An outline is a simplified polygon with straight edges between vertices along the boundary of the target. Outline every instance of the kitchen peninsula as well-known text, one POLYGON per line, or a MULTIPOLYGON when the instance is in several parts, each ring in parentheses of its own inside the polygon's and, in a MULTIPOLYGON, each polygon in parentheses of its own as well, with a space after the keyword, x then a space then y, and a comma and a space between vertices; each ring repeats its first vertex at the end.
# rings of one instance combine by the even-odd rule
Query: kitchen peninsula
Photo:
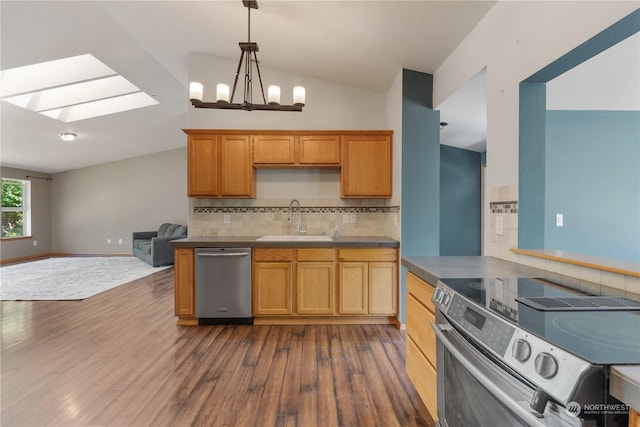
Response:
POLYGON ((482 416, 483 423, 505 416, 518 424, 530 420, 532 412, 544 413, 546 419, 558 419, 562 425, 575 425, 586 420, 598 420, 610 425, 638 427, 638 397, 640 393, 638 370, 640 363, 640 320, 633 310, 613 310, 607 305, 556 309, 546 307, 534 308, 525 304, 531 299, 551 303, 602 304, 627 303, 633 308, 640 300, 638 295, 543 270, 490 257, 402 257, 402 265, 407 268, 407 314, 406 369, 419 394, 434 418, 482 416), (486 411, 460 401, 453 389, 471 387, 463 378, 475 378, 474 370, 466 367, 467 363, 483 365, 485 378, 492 378, 494 366, 487 357, 479 356, 464 350, 466 340, 475 342, 502 363, 534 385, 535 389, 520 386, 519 381, 502 375, 502 388, 511 391, 501 396, 491 393, 492 380, 473 389, 474 394, 487 396, 483 400, 486 411), (542 405, 527 404, 540 394, 553 396, 542 397, 542 405), (498 406, 510 409, 497 416, 498 406), (552 399, 557 405, 547 407, 547 399, 552 399), (452 378, 456 378, 454 388, 447 387, 452 378))
POLYGON ((378 323, 398 325, 398 241, 390 238, 361 236, 321 240, 294 240, 264 241, 257 237, 194 237, 176 240, 171 243, 175 249, 175 314, 178 318, 178 325, 198 325, 198 319, 195 315, 195 258, 194 253, 196 248, 228 248, 249 247, 253 249, 252 270, 252 300, 254 324, 348 323, 378 323))

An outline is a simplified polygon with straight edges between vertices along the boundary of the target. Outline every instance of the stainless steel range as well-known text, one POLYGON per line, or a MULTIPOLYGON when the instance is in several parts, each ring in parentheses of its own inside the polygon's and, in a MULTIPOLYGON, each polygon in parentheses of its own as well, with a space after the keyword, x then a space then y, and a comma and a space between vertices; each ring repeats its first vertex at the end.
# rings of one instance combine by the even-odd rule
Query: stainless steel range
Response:
POLYGON ((612 365, 640 363, 640 302, 624 298, 596 297, 573 292, 543 279, 518 278, 508 279, 443 279, 438 282, 433 299, 437 309, 435 329, 437 340, 438 412, 439 424, 444 427, 495 426, 592 426, 607 427, 628 425, 628 407, 609 395, 608 385, 609 370, 612 365))

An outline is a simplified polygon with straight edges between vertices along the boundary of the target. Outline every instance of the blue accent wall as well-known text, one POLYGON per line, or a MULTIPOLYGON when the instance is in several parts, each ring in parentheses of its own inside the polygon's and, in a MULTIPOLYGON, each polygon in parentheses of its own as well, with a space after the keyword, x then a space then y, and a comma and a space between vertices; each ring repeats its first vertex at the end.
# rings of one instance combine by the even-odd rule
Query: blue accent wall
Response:
POLYGON ((518 247, 522 249, 533 249, 544 248, 545 171, 545 139, 546 103, 546 86, 541 83, 520 83, 519 123, 519 187, 518 226, 518 247))
MULTIPOLYGON (((403 69, 402 97, 402 161, 401 256, 428 256, 439 255, 440 235, 439 237, 440 221, 439 195, 440 189, 440 156, 439 123, 440 114, 432 109, 432 97, 433 75, 403 69)), ((401 316, 400 321, 404 323, 406 285, 405 280, 405 268, 401 275, 401 316)))
MULTIPOLYGON (((590 123, 572 117, 573 129, 561 130, 552 113, 547 117, 545 98, 545 83, 623 40, 640 31, 640 8, 593 37, 526 79, 520 84, 518 248, 556 249, 640 263, 636 244, 640 244, 640 235, 638 227, 640 204, 629 192, 629 184, 640 181, 637 162, 633 170, 621 164, 628 164, 629 158, 617 166, 610 151, 610 141, 618 137, 609 122, 603 130, 595 130, 590 123), (577 142, 570 156, 560 160, 552 158, 562 153, 546 153, 548 149, 561 150, 562 144, 556 146, 546 142, 547 132, 557 133, 553 139, 564 138, 577 142), (578 142, 577 134, 589 140, 598 135, 600 158, 586 159, 589 153, 578 142), (592 165, 591 173, 600 177, 578 182, 570 174, 570 168, 583 169, 589 161, 592 165), (570 209, 565 221, 566 225, 560 229, 552 229, 551 224, 555 224, 555 214, 558 209, 570 209), (617 205, 624 200, 620 211, 614 205, 602 209, 601 198, 594 190, 605 187, 611 192, 606 198, 608 203, 617 205), (556 178, 573 180, 573 186, 555 183, 556 178), (546 168, 553 164, 554 170, 547 174, 546 168), (562 185, 563 191, 561 195, 555 185, 562 185), (553 124, 546 125, 547 118, 555 120, 553 124), (613 222, 625 222, 623 227, 613 222), (590 129, 589 135, 584 134, 586 129, 590 129), (636 218, 631 217, 635 211, 636 218)), ((635 135, 636 149, 627 155, 638 160, 638 134, 630 124, 631 138, 635 135)), ((621 117, 609 118, 617 122, 621 117)), ((636 197, 640 186, 635 186, 636 197)))
POLYGON ((640 263, 640 111, 548 111, 546 123, 546 186, 545 209, 545 247, 636 263, 640 263), (555 213, 564 214, 564 227, 555 227, 555 213))
POLYGON ((448 146, 440 145, 440 243, 439 256, 468 256, 481 255, 481 153, 448 146))

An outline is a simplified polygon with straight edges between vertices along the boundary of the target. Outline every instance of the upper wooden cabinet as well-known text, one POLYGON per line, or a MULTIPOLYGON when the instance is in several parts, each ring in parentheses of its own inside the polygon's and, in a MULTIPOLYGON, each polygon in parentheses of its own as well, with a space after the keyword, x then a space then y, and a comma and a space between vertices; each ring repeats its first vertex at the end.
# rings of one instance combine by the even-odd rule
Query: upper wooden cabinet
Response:
POLYGON ((256 178, 255 168, 340 168, 341 198, 390 198, 392 194, 392 131, 280 130, 226 130, 184 129, 188 136, 188 193, 190 197, 211 198, 255 198, 256 178))
POLYGON ((295 141, 296 137, 293 135, 252 135, 251 139, 253 150, 253 163, 256 165, 293 165, 295 162, 295 141))
POLYGON ((249 135, 223 135, 198 131, 184 131, 189 135, 188 140, 188 196, 193 197, 204 197, 255 198, 255 171, 251 162, 251 148, 249 135))
POLYGON ((253 151, 253 162, 256 167, 340 167, 340 135, 296 135, 292 130, 292 133, 272 134, 257 134, 251 136, 253 151))
POLYGON ((299 137, 298 152, 298 162, 302 165, 308 166, 311 165, 340 165, 340 136, 336 135, 304 135, 299 137))
POLYGON ((341 198, 390 198, 392 194, 392 146, 391 133, 382 134, 382 132, 371 134, 350 134, 342 137, 341 152, 342 159, 341 184, 341 198))

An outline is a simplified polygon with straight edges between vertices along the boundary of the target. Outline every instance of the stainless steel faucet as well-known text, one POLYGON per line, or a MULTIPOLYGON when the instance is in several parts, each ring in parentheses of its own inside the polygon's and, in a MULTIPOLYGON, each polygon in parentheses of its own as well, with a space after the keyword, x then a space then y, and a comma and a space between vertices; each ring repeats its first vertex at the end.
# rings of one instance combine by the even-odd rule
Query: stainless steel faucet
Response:
POLYGON ((292 215, 294 212, 294 208, 297 208, 297 234, 300 235, 306 232, 302 229, 302 214, 301 210, 300 203, 297 199, 293 199, 290 203, 289 207, 288 222, 290 225, 292 221, 292 215))

